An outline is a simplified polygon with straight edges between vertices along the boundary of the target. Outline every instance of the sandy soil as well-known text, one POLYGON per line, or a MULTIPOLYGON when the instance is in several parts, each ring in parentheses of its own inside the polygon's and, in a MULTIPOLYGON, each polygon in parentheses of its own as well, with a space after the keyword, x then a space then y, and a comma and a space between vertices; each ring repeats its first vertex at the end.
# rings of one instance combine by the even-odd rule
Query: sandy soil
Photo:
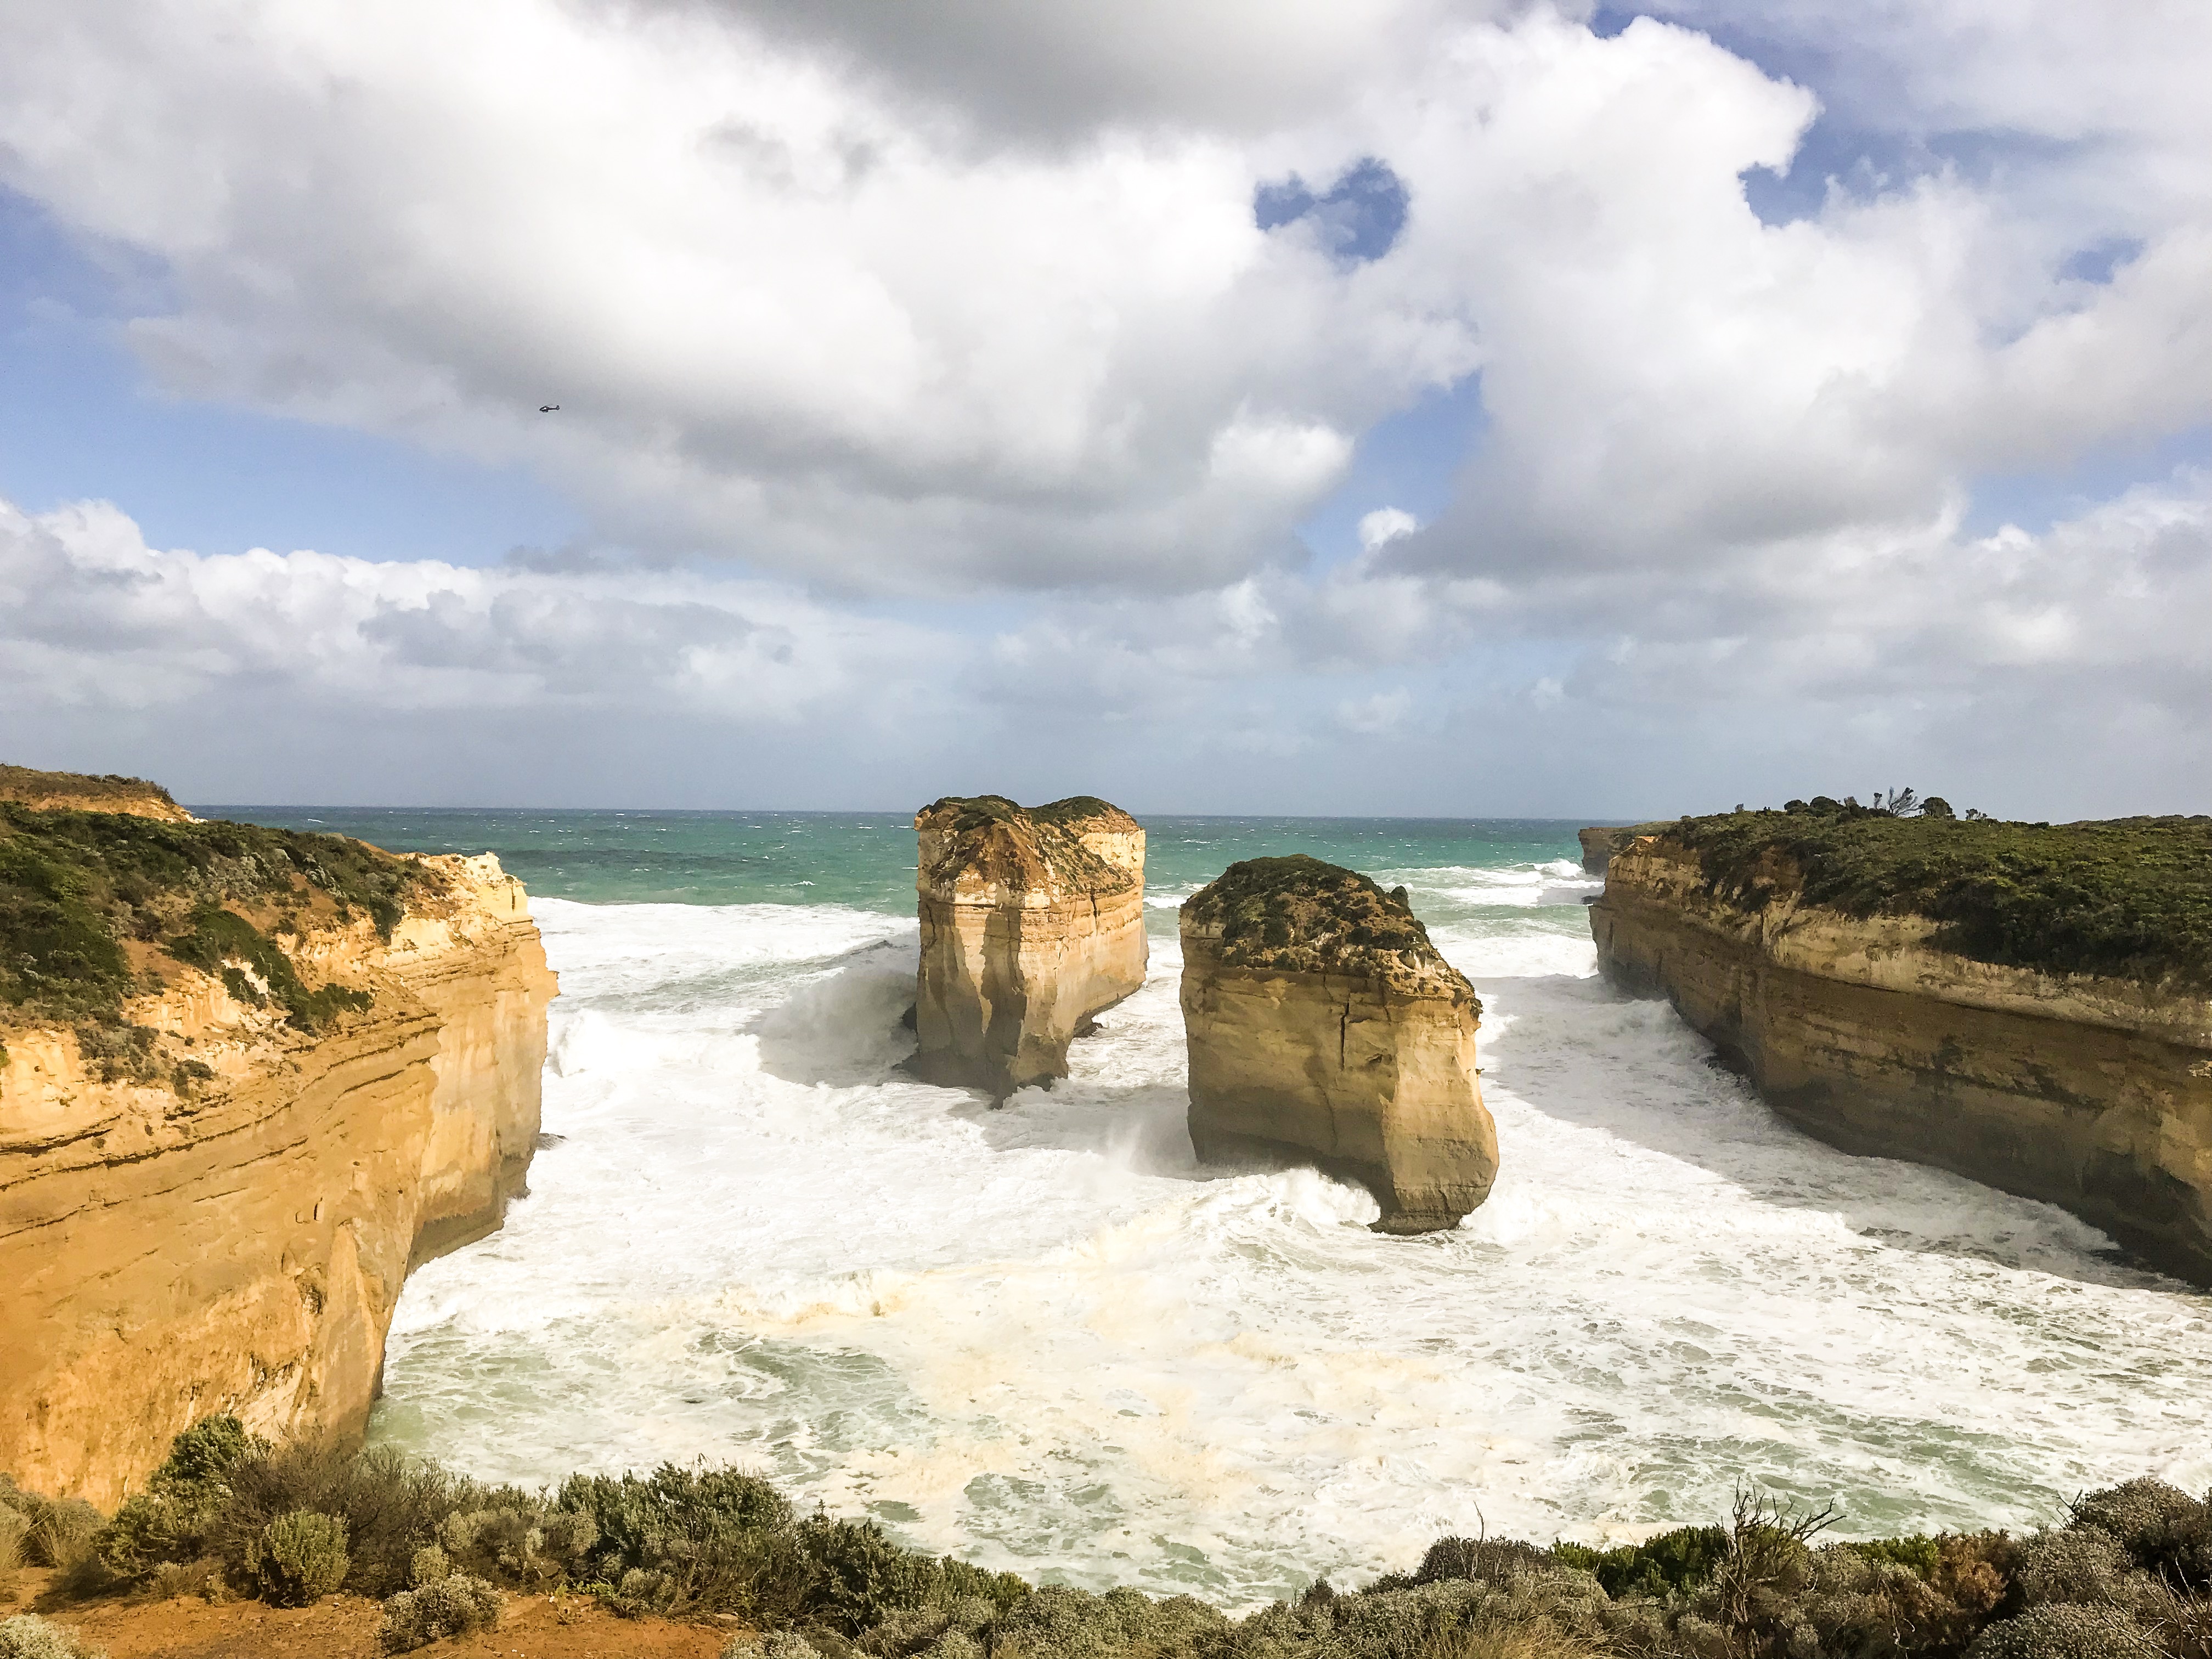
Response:
MULTIPOLYGON (((158 1601, 112 1600, 57 1606, 39 1581, 46 1575, 29 1574, 13 1607, 0 1607, 0 1617, 27 1609, 72 1629, 116 1659, 380 1659, 380 1609, 377 1602, 350 1595, 332 1596, 312 1607, 284 1610, 247 1601, 213 1604, 191 1597, 158 1601)), ((514 1595, 497 1630, 441 1642, 416 1651, 431 1659, 715 1659, 737 1627, 729 1623, 686 1624, 655 1619, 624 1620, 610 1613, 589 1598, 514 1595)))

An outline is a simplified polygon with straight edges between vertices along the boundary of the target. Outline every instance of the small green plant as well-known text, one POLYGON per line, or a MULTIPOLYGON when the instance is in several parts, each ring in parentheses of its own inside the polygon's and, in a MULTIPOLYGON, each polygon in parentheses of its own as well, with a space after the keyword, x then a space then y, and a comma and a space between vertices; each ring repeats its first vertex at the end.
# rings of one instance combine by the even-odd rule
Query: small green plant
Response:
POLYGON ((339 1517, 305 1510, 289 1512, 270 1522, 246 1549, 246 1567, 264 1599, 278 1606, 307 1606, 337 1590, 344 1582, 349 1565, 346 1546, 346 1522, 339 1517))
POLYGON ((1638 1543, 1601 1551, 1565 1541, 1553 1543, 1551 1554, 1562 1564, 1591 1573, 1610 1597, 1640 1595, 1663 1599, 1668 1594, 1692 1589, 1710 1579, 1729 1551, 1729 1534, 1726 1528, 1711 1526, 1677 1528, 1638 1543))
POLYGON ((428 1583, 394 1594, 385 1601, 380 1641, 386 1653, 409 1652, 436 1641, 492 1627, 497 1623, 506 1599, 495 1586, 465 1573, 448 1573, 428 1583))

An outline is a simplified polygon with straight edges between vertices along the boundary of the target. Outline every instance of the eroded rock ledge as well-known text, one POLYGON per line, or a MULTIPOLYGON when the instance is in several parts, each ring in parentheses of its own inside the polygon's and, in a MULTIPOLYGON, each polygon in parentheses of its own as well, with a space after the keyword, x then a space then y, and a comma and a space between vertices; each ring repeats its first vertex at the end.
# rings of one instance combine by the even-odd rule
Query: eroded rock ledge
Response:
POLYGON ((999 1097, 1066 1075, 1067 1047, 1101 1013, 1142 986, 1148 960, 1143 914, 1145 834, 1130 815, 1096 798, 1077 797, 1026 810, 1003 797, 942 799, 918 813, 918 899, 921 945, 915 1019, 919 1048, 911 1069, 928 1081, 984 1089, 999 1097))
MULTIPOLYGON (((36 999, 0 1007, 0 1465, 34 1486, 111 1506, 161 1462, 173 1437, 196 1420, 226 1411, 269 1437, 358 1433, 378 1388, 388 1323, 407 1273, 425 1257, 492 1230, 523 1178, 538 1133, 546 1005, 556 990, 522 888, 491 857, 400 860, 337 838, 189 823, 130 831, 113 816, 53 814, 53 842, 100 848, 122 983, 104 983, 96 963, 71 985, 49 961, 36 999), (343 856, 390 877, 392 893, 357 888, 349 905, 325 861, 343 856), (163 886, 161 873, 198 858, 197 888, 163 886)), ((12 807, 4 840, 16 876, 38 855, 47 820, 12 807)), ((99 944, 98 914, 63 908, 64 936, 99 944)))
POLYGON ((1476 1035, 1482 1007, 1467 981, 1437 953, 1400 890, 1387 894, 1366 877, 1307 856, 1242 861, 1182 907, 1182 1003, 1189 1053, 1190 1136, 1201 1159, 1227 1162, 1250 1156, 1306 1162, 1369 1188, 1382 1207, 1378 1231, 1414 1234, 1452 1227, 1487 1197, 1498 1165, 1497 1134, 1477 1085, 1476 1035))
POLYGON ((1809 821, 1801 835, 1789 813, 1689 821, 1615 851, 1591 920, 1602 971, 1632 994, 1664 996, 1791 1121, 1847 1152, 1927 1163, 2023 1196, 2061 1205, 2179 1277, 2212 1285, 2212 1000, 2188 972, 2191 909, 2205 885, 2205 854, 2186 851, 2207 830, 2175 820, 2061 827, 1809 821), (2094 861, 2068 861, 2068 842, 2104 833, 2183 863, 2112 874, 2100 892, 2094 861), (2114 964, 2096 972, 2022 962, 2035 950, 2114 964), (1807 858, 1836 899, 1808 902, 1807 858), (2139 967, 2127 969, 2111 939, 2133 939, 2139 967), (1897 872, 1888 909, 1875 908, 1885 870, 1897 872), (2130 924, 2130 906, 2160 912, 2130 924))

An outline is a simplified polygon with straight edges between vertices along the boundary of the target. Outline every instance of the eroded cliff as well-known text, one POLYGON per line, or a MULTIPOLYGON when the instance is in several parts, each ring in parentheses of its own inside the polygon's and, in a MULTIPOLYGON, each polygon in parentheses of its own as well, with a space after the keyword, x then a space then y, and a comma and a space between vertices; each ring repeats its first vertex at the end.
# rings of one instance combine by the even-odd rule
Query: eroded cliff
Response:
POLYGON ((2212 843, 2207 825, 2179 820, 2053 827, 1859 821, 1843 815, 1747 814, 1689 821, 1615 851, 1591 920, 1603 972, 1636 995, 1665 995, 1790 1121, 1845 1151, 1925 1162, 2074 1212, 2174 1274, 2212 1284, 2212 1010, 2199 962, 2212 843))
POLYGON ((1637 825, 1587 827, 1577 831, 1583 869, 1589 874, 1604 874, 1613 853, 1644 835, 1649 834, 1664 826, 1655 823, 1644 823, 1637 825))
POLYGON ((1301 856, 1239 862, 1182 907, 1182 1000, 1189 1058, 1189 1132, 1200 1158, 1214 1162, 1253 1156, 1303 1161, 1368 1187, 1383 1209, 1377 1230, 1404 1234, 1453 1227, 1489 1194, 1498 1164, 1497 1134, 1477 1085, 1476 1036, 1482 1006, 1466 980, 1437 953, 1400 890, 1387 894, 1364 875, 1301 856))
POLYGON ((1066 1075, 1067 1045, 1087 1031, 1093 1018, 1142 986, 1148 957, 1143 916, 1145 832, 1127 813, 1095 798, 1078 797, 1027 810, 1003 798, 943 799, 918 813, 918 902, 921 948, 915 1015, 918 1049, 912 1069, 928 1081, 985 1089, 998 1096, 1066 1075))
POLYGON ((0 987, 0 1465, 34 1486, 111 1505, 161 1460, 173 1437, 193 1420, 228 1411, 264 1436, 358 1432, 377 1389, 388 1322, 408 1271, 423 1257, 493 1228, 528 1164, 537 1135, 547 1002, 556 991, 522 889, 491 857, 398 859, 337 837, 0 808, 0 916, 17 969, 0 987))

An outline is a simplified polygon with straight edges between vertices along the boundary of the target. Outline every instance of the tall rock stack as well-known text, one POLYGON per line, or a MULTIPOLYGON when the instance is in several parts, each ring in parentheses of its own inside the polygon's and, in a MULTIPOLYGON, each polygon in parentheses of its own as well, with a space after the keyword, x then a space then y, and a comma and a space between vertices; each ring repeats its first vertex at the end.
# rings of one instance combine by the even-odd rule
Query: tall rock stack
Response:
POLYGON ((1182 907, 1182 1000, 1189 1054, 1189 1132, 1200 1158, 1214 1162, 1253 1156, 1300 1160, 1367 1187, 1383 1208, 1377 1231, 1413 1234, 1450 1228, 1486 1199, 1498 1161, 1495 1130, 1476 1084, 1475 1041, 1481 1008, 1468 982, 1438 954, 1399 889, 1387 893, 1365 876, 1307 856, 1238 862, 1182 907))
POLYGON ((1066 1075, 1068 1043, 1088 1030, 1092 1018, 1141 987, 1148 959, 1143 915, 1145 833, 1130 815, 1096 798, 1078 797, 1027 810, 1002 797, 942 799, 918 813, 918 900, 922 946, 915 1016, 919 1048, 912 1069, 928 1081, 984 1089, 1002 1098, 1014 1090, 1066 1075))

